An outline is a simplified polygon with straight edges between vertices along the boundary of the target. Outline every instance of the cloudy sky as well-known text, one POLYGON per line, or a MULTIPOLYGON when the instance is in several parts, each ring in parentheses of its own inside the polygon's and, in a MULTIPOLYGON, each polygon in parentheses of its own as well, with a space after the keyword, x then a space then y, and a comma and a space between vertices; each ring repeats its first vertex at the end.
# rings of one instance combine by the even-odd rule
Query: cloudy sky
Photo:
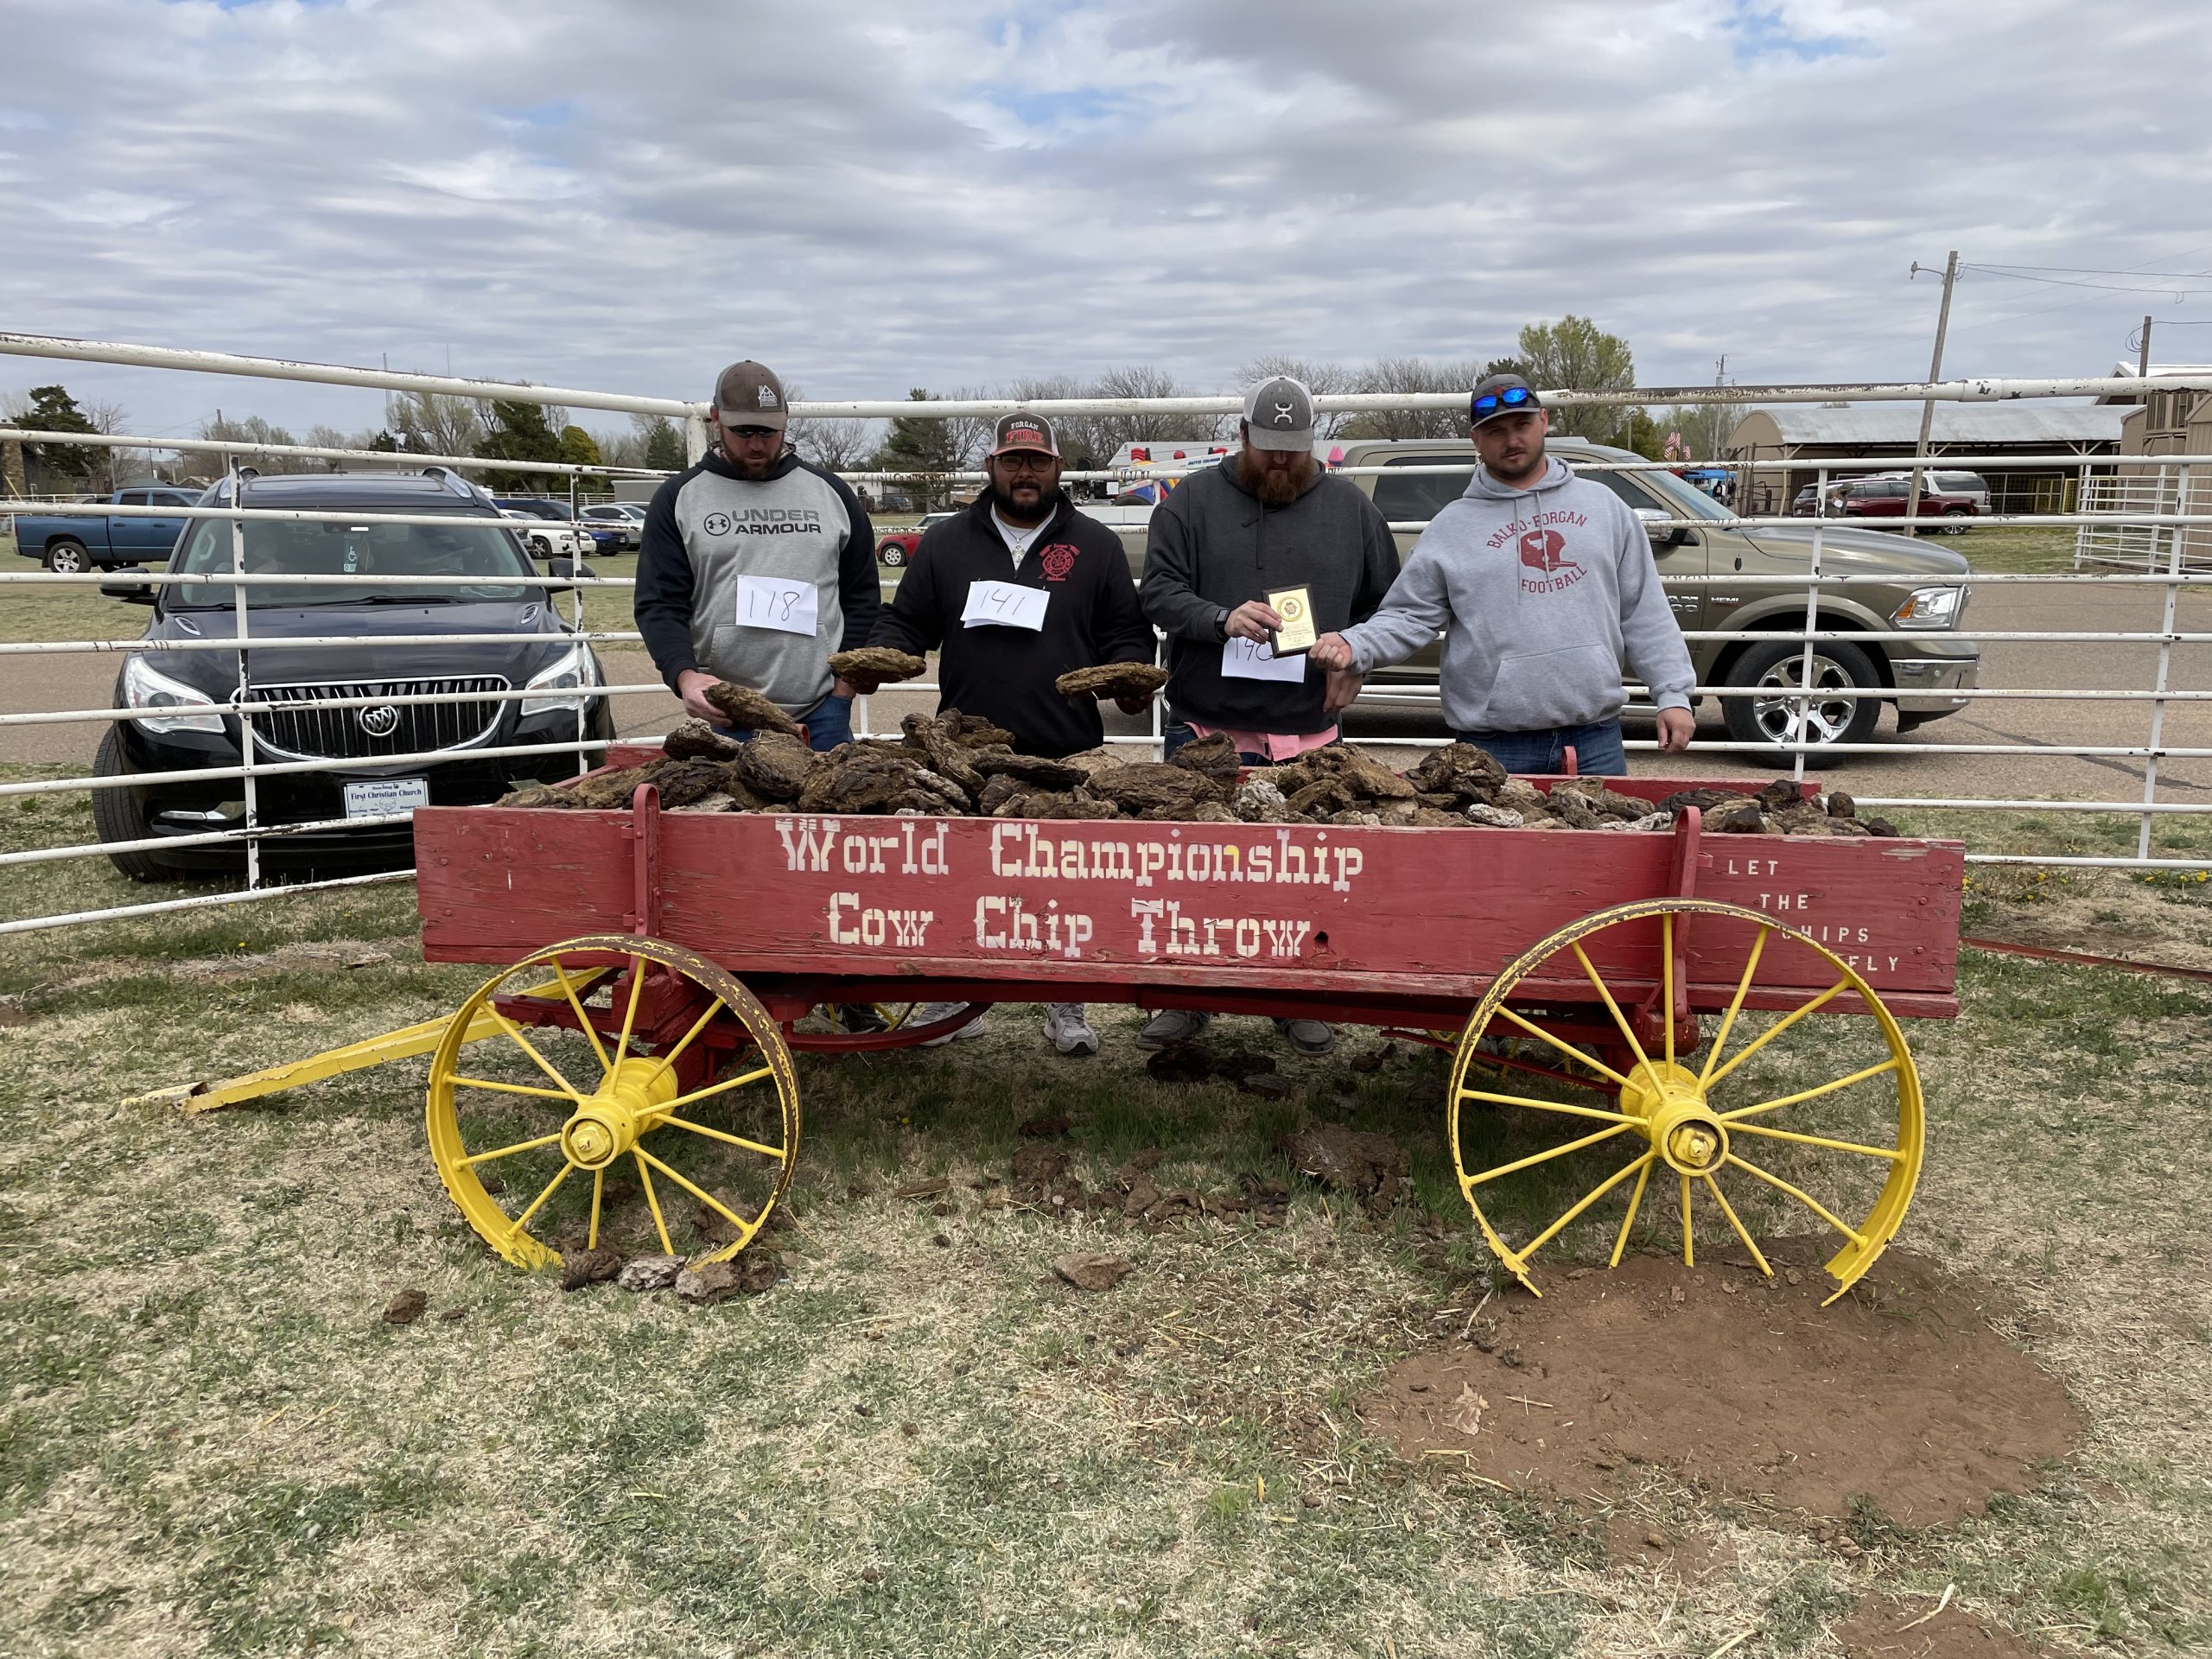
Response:
MULTIPOLYGON (((1206 391, 1263 352, 1337 359, 1502 355, 1522 322, 1578 311, 1629 338, 1643 385, 1734 378, 1912 378, 1925 371, 1940 283, 1907 272, 1956 248, 1974 266, 1959 289, 1948 366, 1963 374, 2102 372, 2149 311, 2160 359, 2211 359, 2212 307, 2212 37, 2201 7, 1984 0, 1398 0, 1388 4, 1047 0, 1016 8, 867 0, 778 5, 698 0, 8 0, 0 92, 0 328, 442 371, 662 396, 703 397, 721 362, 758 355, 823 397, 888 396, 1148 361, 1206 391)), ((179 435, 213 409, 353 429, 378 419, 375 394, 0 359, 0 392, 54 379, 130 408, 134 429, 179 435)))

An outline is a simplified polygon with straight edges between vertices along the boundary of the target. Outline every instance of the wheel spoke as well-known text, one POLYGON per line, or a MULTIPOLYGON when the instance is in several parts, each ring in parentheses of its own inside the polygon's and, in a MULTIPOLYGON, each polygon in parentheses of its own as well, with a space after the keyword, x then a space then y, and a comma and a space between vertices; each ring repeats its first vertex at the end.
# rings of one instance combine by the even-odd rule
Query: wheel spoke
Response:
POLYGON ((528 1207, 512 1221, 507 1230, 510 1237, 522 1231, 534 1215, 553 1195, 568 1176, 577 1166, 573 1161, 564 1161, 563 1167, 528 1207))
POLYGON ((1773 1276, 1771 1268, 1713 1176, 1708 1173, 1700 1177, 1763 1274, 1770 1278, 1773 1276))
POLYGON ((556 955, 551 962, 562 989, 578 1021, 579 1027, 588 1038, 602 1068, 602 1081, 613 1069, 613 1063, 577 996, 563 961, 556 955))
POLYGON ((594 1170, 593 1187, 587 1240, 587 1249, 598 1249, 598 1236, 601 1212, 605 1171, 602 1167, 594 1170))
POLYGON ((1722 1121, 1730 1123, 1837 1091, 1886 1071, 1896 1071, 1898 1063, 1894 1056, 1888 1059, 1826 1084, 1787 1096, 1737 1109, 1719 1115, 1722 1121))
POLYGON ((573 1103, 576 1097, 571 1093, 534 1086, 455 1075, 451 1079, 453 1085, 468 1087, 499 1092, 547 1098, 573 1103))
POLYGON ((643 1189, 665 1254, 671 1256, 677 1254, 671 1238, 645 1160, 641 1151, 633 1146, 632 1152, 638 1166, 643 1189))
POLYGON ((1674 985, 1673 912, 1662 912, 1662 930, 1661 1017, 1663 1024, 1663 1059, 1671 1067, 1675 1058, 1675 1039, 1673 1019, 1674 1007, 1674 985))
POLYGON ((1583 1212, 1632 1173, 1647 1173, 1658 1154, 1655 1151, 1648 1151, 1610 1176, 1557 1219, 1519 1253, 1523 1262, 1554 1237, 1583 1212))
POLYGON ((656 1068, 645 1080, 645 1086, 649 1087, 668 1071, 690 1045, 721 1011, 722 1006, 718 999, 710 999, 709 1006, 680 1040, 661 1057, 656 1068))
POLYGON ((1617 1268, 1622 1257, 1630 1231, 1639 1208, 1655 1160, 1647 1154, 1630 1196, 1626 1213, 1624 1217, 1609 1262, 1609 1268, 1617 1268))
POLYGON ((1578 940, 1571 947, 1586 977, 1599 994, 1630 1050, 1648 1072, 1651 1065, 1610 990, 1598 974, 1578 940))
POLYGON ((1684 1262, 1686 1266, 1694 1268, 1692 1217, 1692 1186, 1690 1175, 1686 1172, 1681 1173, 1681 1211, 1684 1262))
POLYGON ((637 1155, 644 1161, 660 1170, 671 1180, 724 1217, 741 1231, 741 1245, 749 1243, 758 1226, 758 1223, 749 1223, 709 1192, 693 1183, 676 1169, 640 1149, 637 1149, 637 1155))
POLYGON ((585 1104, 585 1099, 560 1071, 550 1064, 523 1034, 520 1028, 509 1020, 487 1001, 485 1009, 505 1033, 516 1044, 545 1076, 558 1086, 566 1097, 579 1106, 585 1104))
POLYGON ((1510 1007, 1500 1007, 1497 1015, 1510 1021, 1578 1063, 1589 1066, 1621 1087, 1629 1087, 1629 1078, 1523 1017, 1510 1007))
POLYGON ((1699 1087, 1701 1091, 1710 1088, 1713 1072, 1752 982, 1764 947, 1773 930, 1768 926, 1762 926, 1756 936, 1739 982, 1721 1021, 1700 1077, 1699 1087))
POLYGON ((646 969, 646 959, 632 952, 630 957, 632 982, 620 1034, 616 1050, 617 1057, 626 1057, 646 969))
POLYGON ((1802 1190, 1779 1177, 1751 1162, 1732 1150, 1726 1157, 1725 1162, 1738 1167, 1796 1198, 1854 1243, 1863 1247, 1866 1242, 1865 1237, 1802 1190))
POLYGON ((1480 1174, 1461 1177, 1462 1189, 1467 1189, 1570 1154, 1577 1150, 1602 1142, 1624 1132, 1632 1124, 1630 1120, 1538 1154, 1484 1172, 1480 1174))
POLYGON ((788 1154, 785 1151, 680 1117, 666 1116, 656 1119, 656 1124, 679 1128, 766 1157, 779 1162, 785 1161, 788 1154))
POLYGON ((462 1158, 458 1160, 461 1166, 467 1167, 557 1142, 562 1139, 561 1133, 557 1132, 493 1150, 462 1158))
POLYGON ((1622 1113, 1522 1096, 1463 1088, 1459 1091, 1460 1100, 1473 1100, 1590 1118, 1604 1122, 1630 1125, 1643 1121, 1622 1113))
POLYGON ((1818 1009, 1848 988, 1848 980, 1839 980, 1825 991, 1783 1018, 1740 1051, 1724 1065, 1718 1068, 1707 1081, 1707 1088, 1716 1085, 1746 1060, 1799 1020, 1818 1009))
POLYGON ((721 1092, 747 1084, 772 1075, 773 1067, 764 1066, 734 1077, 724 1079, 675 1098, 656 1110, 662 1113, 671 1112, 681 1107, 721 1092))
POLYGON ((1900 1149, 1879 1147, 1773 1128, 1761 1125, 1744 1122, 1731 1124, 1732 1132, 1747 1134, 1878 1158, 1895 1162, 1905 1155, 1900 1149))

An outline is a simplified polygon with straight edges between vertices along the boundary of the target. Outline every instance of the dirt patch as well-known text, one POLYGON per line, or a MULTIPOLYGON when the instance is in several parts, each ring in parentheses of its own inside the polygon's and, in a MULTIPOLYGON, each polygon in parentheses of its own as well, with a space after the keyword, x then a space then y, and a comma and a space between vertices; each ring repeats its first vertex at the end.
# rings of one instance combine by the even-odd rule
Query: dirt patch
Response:
POLYGON ((1692 1483, 1783 1509, 1844 1516, 1860 1495, 1893 1521, 1916 1527, 1948 1522, 1979 1508, 1990 1495, 2038 1484, 2037 1464, 2068 1452, 2082 1420, 2060 1385, 1989 1328, 1998 1297, 1906 1252, 1891 1250, 1853 1292, 1830 1307, 1814 1240, 1791 1238, 1764 1246, 1777 1275, 1764 1278, 1740 1253, 1689 1269, 1673 1257, 1633 1256, 1615 1271, 1577 1269, 1540 1300, 1515 1291, 1495 1298, 1447 1349, 1414 1355, 1390 1370, 1360 1413, 1409 1459, 1464 1457, 1467 1469, 1492 1479, 1571 1493, 1626 1483, 1640 1464, 1663 1466, 1692 1483))
POLYGON ((1846 1659, 2043 1659, 2047 1650, 1949 1605, 1929 1617, 1930 1608, 1878 1595, 1864 1598, 1848 1618, 1834 1628, 1833 1634, 1846 1659))

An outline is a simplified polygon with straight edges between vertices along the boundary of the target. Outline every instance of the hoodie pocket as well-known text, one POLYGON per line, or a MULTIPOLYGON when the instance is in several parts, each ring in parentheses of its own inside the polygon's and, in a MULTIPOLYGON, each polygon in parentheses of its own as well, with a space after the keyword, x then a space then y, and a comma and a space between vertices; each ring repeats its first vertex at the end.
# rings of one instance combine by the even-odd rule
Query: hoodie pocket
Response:
POLYGON ((1586 644, 1544 652, 1510 655, 1501 658, 1484 715, 1487 730, 1523 731, 1592 722, 1616 715, 1625 701, 1621 667, 1612 651, 1603 645, 1586 644))

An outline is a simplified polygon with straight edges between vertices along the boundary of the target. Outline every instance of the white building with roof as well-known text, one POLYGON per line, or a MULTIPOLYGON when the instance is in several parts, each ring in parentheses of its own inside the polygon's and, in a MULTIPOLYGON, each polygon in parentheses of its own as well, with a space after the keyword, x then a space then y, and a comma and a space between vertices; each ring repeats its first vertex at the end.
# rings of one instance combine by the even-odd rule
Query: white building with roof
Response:
MULTIPOLYGON (((1989 482, 1993 512, 2071 511, 2084 475, 2110 468, 2090 464, 2120 453, 2123 423, 2131 410, 2120 405, 2055 399, 2022 399, 1998 404, 1936 404, 1929 442, 1931 453, 1984 458, 1964 464, 1989 482), (2079 462, 2004 465, 2006 455, 2080 457, 2079 462)), ((1762 512, 1786 512, 1801 487, 1817 481, 1823 460, 1910 461, 1917 442, 1923 407, 1919 403, 1890 402, 1862 404, 1792 404, 1752 410, 1738 421, 1726 457, 1751 475, 1751 506, 1762 512)), ((1865 474, 1865 468, 1832 474, 1831 480, 1865 474)))

